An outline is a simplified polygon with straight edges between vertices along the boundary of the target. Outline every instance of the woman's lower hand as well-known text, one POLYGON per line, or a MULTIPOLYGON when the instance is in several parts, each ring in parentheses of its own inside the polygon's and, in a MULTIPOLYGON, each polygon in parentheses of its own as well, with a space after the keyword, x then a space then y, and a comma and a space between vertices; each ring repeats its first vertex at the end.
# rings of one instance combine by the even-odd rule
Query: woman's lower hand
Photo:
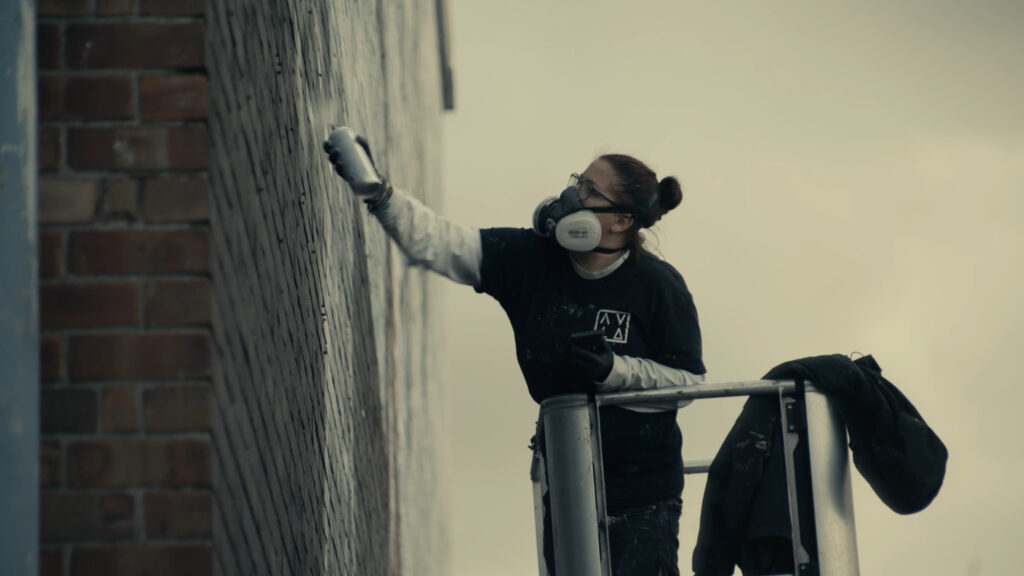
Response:
POLYGON ((602 338, 599 350, 588 349, 570 344, 566 350, 566 358, 569 364, 579 372, 583 377, 592 382, 603 382, 611 372, 614 362, 614 354, 610 344, 602 338))

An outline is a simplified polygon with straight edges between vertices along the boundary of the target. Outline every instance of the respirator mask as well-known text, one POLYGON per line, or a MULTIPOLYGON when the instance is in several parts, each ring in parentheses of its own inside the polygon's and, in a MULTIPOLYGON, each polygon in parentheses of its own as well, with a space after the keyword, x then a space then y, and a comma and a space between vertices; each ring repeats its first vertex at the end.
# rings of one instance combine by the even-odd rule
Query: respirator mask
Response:
POLYGON ((575 252, 589 252, 614 253, 620 250, 598 248, 602 235, 602 226, 595 213, 629 213, 621 206, 585 207, 579 197, 579 189, 575 186, 570 186, 563 191, 560 196, 547 198, 538 205, 533 216, 533 229, 538 235, 554 238, 558 244, 567 250, 575 252))

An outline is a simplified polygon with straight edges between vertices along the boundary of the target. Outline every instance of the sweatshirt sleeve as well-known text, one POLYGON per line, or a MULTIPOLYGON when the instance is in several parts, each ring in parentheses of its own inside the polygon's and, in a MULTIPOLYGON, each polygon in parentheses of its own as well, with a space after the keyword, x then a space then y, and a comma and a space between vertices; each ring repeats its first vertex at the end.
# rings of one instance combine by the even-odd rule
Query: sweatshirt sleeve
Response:
MULTIPOLYGON (((705 374, 695 374, 683 369, 669 367, 649 359, 613 354, 613 368, 603 382, 596 383, 597 391, 602 393, 632 390, 648 390, 661 388, 698 385, 705 383, 705 374)), ((692 399, 669 405, 656 404, 625 407, 639 412, 655 412, 679 408, 691 404, 692 399)))
POLYGON ((478 229, 454 224, 432 210, 413 197, 396 188, 387 206, 374 213, 388 234, 412 262, 445 276, 459 283, 474 286, 479 286, 482 257, 482 245, 478 229))

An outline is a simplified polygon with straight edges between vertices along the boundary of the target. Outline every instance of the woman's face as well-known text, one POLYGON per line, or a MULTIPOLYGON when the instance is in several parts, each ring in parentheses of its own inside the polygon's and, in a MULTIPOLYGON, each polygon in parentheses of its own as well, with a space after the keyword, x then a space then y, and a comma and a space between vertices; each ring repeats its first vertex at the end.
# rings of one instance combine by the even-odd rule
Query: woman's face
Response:
MULTIPOLYGON (((581 175, 582 179, 602 195, 606 196, 616 203, 620 203, 618 196, 618 178, 609 162, 601 159, 597 159, 591 163, 581 175)), ((590 207, 608 206, 609 202, 597 194, 592 194, 582 202, 585 206, 590 207)))
MULTIPOLYGON (((588 185, 601 194, 591 194, 581 201, 585 207, 602 207, 611 205, 608 200, 620 205, 624 203, 618 192, 619 184, 617 175, 609 162, 601 159, 597 159, 591 163, 581 175, 584 185, 588 185), (608 198, 601 198, 602 195, 608 198)), ((596 215, 602 226, 602 236, 607 237, 609 233, 622 233, 632 224, 632 216, 613 213, 597 213, 596 215)))

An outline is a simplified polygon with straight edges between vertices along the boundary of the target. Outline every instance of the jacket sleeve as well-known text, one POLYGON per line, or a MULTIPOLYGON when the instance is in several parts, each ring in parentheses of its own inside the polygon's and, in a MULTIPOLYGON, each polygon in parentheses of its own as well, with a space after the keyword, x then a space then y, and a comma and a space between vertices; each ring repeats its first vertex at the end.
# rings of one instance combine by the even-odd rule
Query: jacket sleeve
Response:
MULTIPOLYGON (((739 415, 721 445, 709 469, 702 501, 697 539, 692 558, 692 572, 698 576, 730 576, 742 561, 743 550, 750 532, 751 512, 758 499, 760 486, 766 473, 770 473, 768 463, 773 453, 780 443, 778 401, 770 396, 752 396, 747 399, 739 415)), ((788 503, 785 491, 768 500, 778 506, 783 522, 788 522, 788 503)))
POLYGON ((389 204, 375 214, 389 235, 412 262, 445 276, 459 283, 479 287, 482 256, 482 247, 479 229, 454 224, 406 193, 396 188, 393 192, 389 204))

